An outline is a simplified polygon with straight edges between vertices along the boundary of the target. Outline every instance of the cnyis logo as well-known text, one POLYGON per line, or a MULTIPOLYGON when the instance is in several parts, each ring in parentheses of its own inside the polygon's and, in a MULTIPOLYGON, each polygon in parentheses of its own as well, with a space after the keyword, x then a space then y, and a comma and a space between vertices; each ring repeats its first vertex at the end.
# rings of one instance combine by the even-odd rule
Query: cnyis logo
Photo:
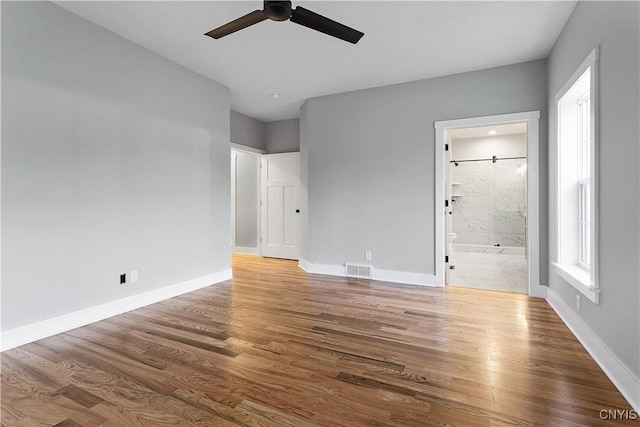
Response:
POLYGON ((600 419, 605 420, 636 420, 640 419, 638 412, 634 410, 624 409, 625 410, 617 409, 603 409, 599 411, 599 415, 600 419))

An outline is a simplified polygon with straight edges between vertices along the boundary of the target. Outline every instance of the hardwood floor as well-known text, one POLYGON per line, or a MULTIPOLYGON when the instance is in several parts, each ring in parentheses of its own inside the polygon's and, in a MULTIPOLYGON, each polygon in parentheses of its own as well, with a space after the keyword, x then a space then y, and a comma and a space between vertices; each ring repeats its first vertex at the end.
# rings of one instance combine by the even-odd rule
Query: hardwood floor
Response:
POLYGON ((567 426, 621 425, 625 422, 599 419, 599 410, 632 409, 545 301, 520 295, 459 288, 438 289, 310 275, 297 268, 296 262, 235 255, 233 265, 235 279, 4 352, 1 358, 1 426, 309 426, 491 426, 516 425, 567 426))

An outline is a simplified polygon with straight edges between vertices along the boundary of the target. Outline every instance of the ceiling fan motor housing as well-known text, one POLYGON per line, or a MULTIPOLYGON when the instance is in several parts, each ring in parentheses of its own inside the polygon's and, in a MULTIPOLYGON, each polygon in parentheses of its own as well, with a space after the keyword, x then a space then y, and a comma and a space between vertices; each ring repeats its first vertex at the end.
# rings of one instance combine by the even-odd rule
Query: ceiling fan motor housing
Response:
POLYGON ((292 6, 291 1, 268 1, 264 1, 263 13, 270 19, 276 21, 284 21, 290 18, 292 13, 292 6))

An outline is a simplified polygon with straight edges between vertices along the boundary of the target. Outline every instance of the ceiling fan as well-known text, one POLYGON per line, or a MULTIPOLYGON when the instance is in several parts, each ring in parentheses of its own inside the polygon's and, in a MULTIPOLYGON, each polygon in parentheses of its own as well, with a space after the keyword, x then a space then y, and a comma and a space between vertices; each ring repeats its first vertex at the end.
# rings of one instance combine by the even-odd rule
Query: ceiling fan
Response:
POLYGON ((337 22, 304 8, 299 6, 292 10, 291 1, 270 1, 264 0, 263 10, 256 10, 248 14, 204 34, 216 39, 226 36, 232 33, 263 21, 269 19, 276 21, 282 21, 289 20, 293 22, 354 44, 358 42, 364 33, 337 22))

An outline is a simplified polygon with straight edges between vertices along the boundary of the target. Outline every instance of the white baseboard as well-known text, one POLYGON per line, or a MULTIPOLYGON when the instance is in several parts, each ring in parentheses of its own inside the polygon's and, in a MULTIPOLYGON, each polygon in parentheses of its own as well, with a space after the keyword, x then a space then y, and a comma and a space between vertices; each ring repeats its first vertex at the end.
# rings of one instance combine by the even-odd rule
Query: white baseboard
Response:
MULTIPOLYGON (((435 275, 388 270, 377 269, 373 265, 373 275, 372 279, 381 281, 424 286, 436 286, 436 279, 435 275)), ((308 273, 313 274, 321 274, 345 277, 345 269, 344 265, 336 265, 314 264, 303 259, 299 259, 299 267, 308 273)))
POLYGON ((233 253, 238 254, 249 255, 253 255, 260 256, 260 248, 244 247, 234 247, 232 251, 233 253))
POLYGON ((431 275, 419 273, 398 271, 375 269, 374 267, 373 272, 373 279, 383 281, 405 284, 424 286, 436 287, 436 275, 431 275))
POLYGON ((640 412, 640 379, 633 374, 587 325, 550 287, 547 291, 546 300, 589 353, 628 402, 632 406, 635 411, 640 412))
POLYGON ((300 259, 299 261, 299 265, 302 269, 308 273, 313 274, 317 274, 339 276, 345 277, 345 267, 343 266, 332 265, 318 264, 311 263, 306 260, 300 259))
POLYGON ((0 332, 0 352, 63 332, 139 308, 186 293, 228 280, 232 278, 232 270, 228 269, 220 272, 178 283, 161 288, 73 312, 5 331, 0 332))

